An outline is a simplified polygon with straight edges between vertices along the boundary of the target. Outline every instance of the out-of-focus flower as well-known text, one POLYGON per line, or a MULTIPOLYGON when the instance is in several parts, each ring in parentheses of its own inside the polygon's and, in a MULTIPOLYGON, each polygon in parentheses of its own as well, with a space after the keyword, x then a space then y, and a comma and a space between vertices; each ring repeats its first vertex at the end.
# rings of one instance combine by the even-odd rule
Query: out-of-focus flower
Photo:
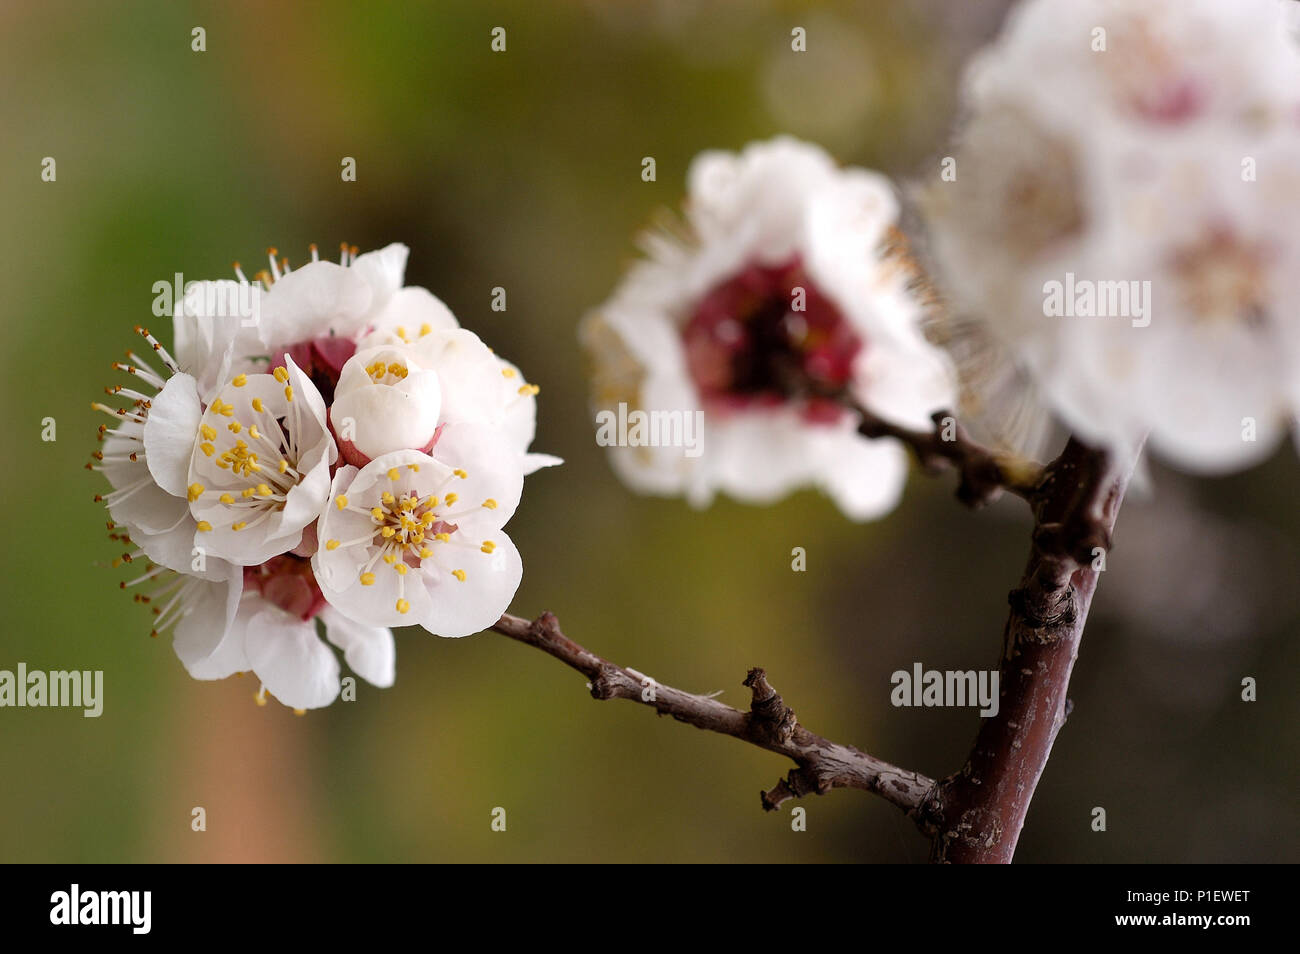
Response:
POLYGON ((950 404, 952 392, 948 361, 925 337, 915 271, 903 250, 895 194, 885 178, 862 169, 840 169, 817 147, 784 137, 748 146, 741 154, 706 152, 690 166, 685 228, 652 232, 642 239, 647 258, 634 266, 611 298, 584 320, 582 339, 594 363, 594 400, 599 416, 685 422, 681 434, 702 420, 702 442, 643 439, 631 431, 610 442, 614 469, 639 492, 685 496, 697 505, 707 504, 717 490, 754 503, 768 503, 801 486, 820 486, 853 519, 869 519, 893 509, 905 480, 907 461, 903 447, 891 440, 870 441, 857 435, 854 402, 895 423, 929 429, 931 413, 950 404))
POLYGON ((1126 451, 1147 437, 1157 453, 1188 470, 1221 471, 1250 464, 1271 453, 1300 403, 1300 239, 1293 224, 1300 215, 1300 56, 1282 26, 1282 7, 1273 0, 1155 0, 1137 5, 1108 0, 1029 0, 1016 9, 1001 37, 974 61, 965 80, 968 114, 949 173, 927 190, 926 205, 943 282, 958 306, 976 312, 1025 368, 1043 399, 1068 427, 1089 441, 1126 451))

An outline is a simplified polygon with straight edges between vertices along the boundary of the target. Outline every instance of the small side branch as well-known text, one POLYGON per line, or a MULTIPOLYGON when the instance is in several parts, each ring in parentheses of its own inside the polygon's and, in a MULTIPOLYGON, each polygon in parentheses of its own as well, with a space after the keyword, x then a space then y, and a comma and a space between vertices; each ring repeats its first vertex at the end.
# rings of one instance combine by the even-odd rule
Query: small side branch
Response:
POLYGON ((950 466, 959 473, 959 482, 956 495, 967 506, 978 507, 993 502, 1005 490, 1033 504, 1037 500, 1046 471, 1039 463, 993 452, 973 440, 949 411, 939 411, 933 414, 934 430, 922 431, 900 426, 878 417, 860 405, 853 403, 852 408, 859 416, 858 432, 871 440, 886 437, 897 439, 909 447, 923 467, 936 473, 950 466))
POLYGON ((776 786, 760 795, 764 809, 773 811, 787 800, 814 793, 823 794, 834 788, 855 788, 875 793, 901 809, 928 835, 934 828, 922 809, 935 781, 918 773, 901 769, 848 745, 832 742, 800 726, 794 712, 769 683, 763 669, 751 669, 744 683, 753 693, 749 711, 738 710, 707 696, 690 693, 660 683, 636 671, 604 660, 564 635, 554 614, 544 613, 532 621, 506 614, 490 629, 543 651, 586 676, 594 699, 626 699, 698 728, 732 737, 791 759, 797 765, 776 786))

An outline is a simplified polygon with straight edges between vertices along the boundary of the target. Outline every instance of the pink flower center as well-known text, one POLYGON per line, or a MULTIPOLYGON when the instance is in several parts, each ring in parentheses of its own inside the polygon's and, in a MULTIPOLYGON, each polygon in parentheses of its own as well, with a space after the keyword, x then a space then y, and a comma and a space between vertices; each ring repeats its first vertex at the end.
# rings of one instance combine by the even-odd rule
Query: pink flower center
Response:
POLYGON ((700 301, 682 331, 688 369, 708 409, 715 412, 794 404, 812 422, 832 422, 842 414, 840 400, 852 376, 853 362, 864 345, 836 305, 809 280, 798 257, 779 267, 753 265, 711 289, 700 301))
POLYGON ((285 351, 319 390, 327 406, 333 402, 334 392, 343 366, 356 350, 356 343, 347 337, 329 335, 293 344, 280 350, 272 359, 271 370, 284 364, 282 356, 285 351))
POLYGON ((305 621, 313 619, 326 605, 326 601, 315 579, 309 559, 291 554, 284 554, 275 557, 263 564, 244 568, 244 580, 245 590, 255 590, 266 600, 305 621))

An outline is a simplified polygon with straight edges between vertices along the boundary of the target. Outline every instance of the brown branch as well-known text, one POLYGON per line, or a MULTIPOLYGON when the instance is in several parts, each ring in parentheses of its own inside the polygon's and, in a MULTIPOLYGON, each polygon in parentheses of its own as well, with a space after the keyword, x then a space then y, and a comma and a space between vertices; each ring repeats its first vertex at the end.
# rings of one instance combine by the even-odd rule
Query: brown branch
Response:
POLYGON ((931 431, 916 430, 900 426, 877 416, 859 404, 850 403, 850 407, 859 415, 858 433, 870 439, 889 437, 901 441, 911 449, 924 468, 933 473, 952 467, 960 476, 956 494, 959 500, 969 506, 978 507, 994 501, 1005 490, 1032 503, 1037 499, 1046 470, 1039 464, 989 450, 973 440, 948 411, 936 411, 932 416, 935 426, 931 431))
POLYGON ((1020 585, 1010 593, 1011 611, 1005 629, 1000 671, 1000 705, 997 714, 983 721, 964 768, 939 783, 927 798, 925 813, 939 829, 932 843, 932 861, 963 863, 1006 863, 1012 860, 1028 807, 1070 706, 1066 693, 1099 573, 1092 568, 1097 548, 1107 549, 1129 474, 1107 455, 1072 439, 1058 458, 1047 466, 1035 506, 1035 528, 1029 561, 1020 585))
POLYGON ((958 773, 936 782, 920 774, 895 767, 853 747, 832 742, 805 729, 759 669, 752 669, 744 683, 754 695, 748 712, 662 684, 597 656, 564 635, 552 613, 530 621, 505 614, 491 629, 548 653, 588 677, 592 697, 636 701, 690 725, 733 737, 790 758, 797 766, 761 797, 764 810, 774 810, 788 800, 845 786, 876 793, 904 811, 932 841, 932 861, 967 863, 1011 861, 1031 799, 1069 709, 1068 684, 1098 577, 1092 566, 1099 549, 1107 550, 1129 474, 1110 457, 1071 438, 1060 456, 1046 466, 1005 459, 974 443, 943 412, 936 414, 933 434, 888 425, 860 409, 863 435, 903 439, 928 469, 956 468, 961 477, 957 497, 977 507, 1007 490, 1028 501, 1035 515, 1030 557, 1020 584, 1008 595, 1011 606, 1000 664, 998 713, 984 720, 965 765, 958 773), (944 425, 954 428, 952 441, 942 439, 944 425))
POLYGON ((605 660, 565 636, 553 614, 545 613, 532 621, 506 614, 490 629, 539 649, 588 677, 591 695, 598 700, 623 699, 639 703, 697 728, 728 735, 791 759, 797 765, 776 786, 760 795, 764 810, 774 810, 787 800, 812 793, 823 794, 834 788, 856 788, 877 794, 904 811, 926 833, 933 832, 929 820, 920 810, 935 781, 918 773, 900 769, 851 746, 832 742, 800 726, 794 713, 770 685, 762 668, 751 669, 743 684, 753 691, 749 712, 735 709, 710 697, 689 693, 657 682, 636 671, 605 660))

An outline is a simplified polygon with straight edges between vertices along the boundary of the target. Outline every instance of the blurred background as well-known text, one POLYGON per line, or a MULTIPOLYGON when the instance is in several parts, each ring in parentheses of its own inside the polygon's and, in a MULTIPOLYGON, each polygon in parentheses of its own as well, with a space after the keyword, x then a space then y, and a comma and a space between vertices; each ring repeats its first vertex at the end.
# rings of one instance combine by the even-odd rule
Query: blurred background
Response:
MULTIPOLYGON (((232 259, 258 268, 268 245, 301 264, 309 246, 410 244, 408 283, 426 286, 542 389, 537 450, 563 455, 566 466, 534 476, 510 529, 527 567, 512 612, 556 611, 569 634, 595 651, 677 686, 746 705, 745 670, 760 664, 810 729, 936 777, 959 768, 978 726, 974 709, 892 709, 889 676, 895 669, 996 667, 1007 600, 1026 559, 1028 519, 1014 500, 974 515, 951 501, 952 479, 913 478, 902 506, 885 521, 858 527, 811 491, 770 509, 634 497, 616 481, 595 442, 575 324, 609 293, 634 255, 633 236, 661 207, 678 205, 692 155, 787 131, 907 182, 937 167, 953 119, 959 65, 998 29, 1005 2, 715 2, 58 4, 10 1, 0 7, 0 209, 0 277, 7 292, 0 330, 0 425, 23 461, 0 466, 0 499, 10 508, 0 574, 0 669, 104 669, 106 706, 99 720, 72 709, 0 709, 0 861, 924 861, 927 844, 893 806, 857 791, 806 799, 807 832, 792 832, 789 808, 765 815, 757 798, 791 767, 776 756, 655 717, 641 706, 590 701, 579 676, 541 653, 491 633, 456 641, 400 630, 397 685, 299 718, 277 704, 255 707, 253 678, 196 683, 117 584, 96 475, 84 471, 99 420, 89 408, 151 309, 155 280, 228 277, 232 259), (807 29, 808 53, 790 52, 792 27, 807 29), (657 158, 657 182, 641 181, 641 157, 657 158), (507 28, 507 52, 489 50, 494 26, 507 28), (356 158, 357 182, 340 181, 342 157, 356 158), (792 547, 807 549, 807 572, 791 572, 792 547), (508 289, 508 311, 489 309, 496 285, 508 289), (207 832, 190 831, 193 807, 206 809, 207 832), (45 156, 57 159, 57 182, 40 181, 45 156), (193 27, 205 28, 207 52, 191 52, 193 27), (44 417, 57 419, 57 441, 41 442, 44 417), (507 832, 489 828, 496 806, 507 809, 507 832)), ((1300 846, 1296 762, 1300 462, 1289 444, 1265 465, 1228 479, 1192 481, 1156 468, 1150 496, 1126 504, 1074 675, 1072 716, 1059 738, 1020 843, 1018 861, 1297 861, 1300 846), (1243 677, 1258 679, 1258 702, 1240 701, 1243 677), (1107 809, 1107 832, 1090 830, 1093 807, 1107 809)))

